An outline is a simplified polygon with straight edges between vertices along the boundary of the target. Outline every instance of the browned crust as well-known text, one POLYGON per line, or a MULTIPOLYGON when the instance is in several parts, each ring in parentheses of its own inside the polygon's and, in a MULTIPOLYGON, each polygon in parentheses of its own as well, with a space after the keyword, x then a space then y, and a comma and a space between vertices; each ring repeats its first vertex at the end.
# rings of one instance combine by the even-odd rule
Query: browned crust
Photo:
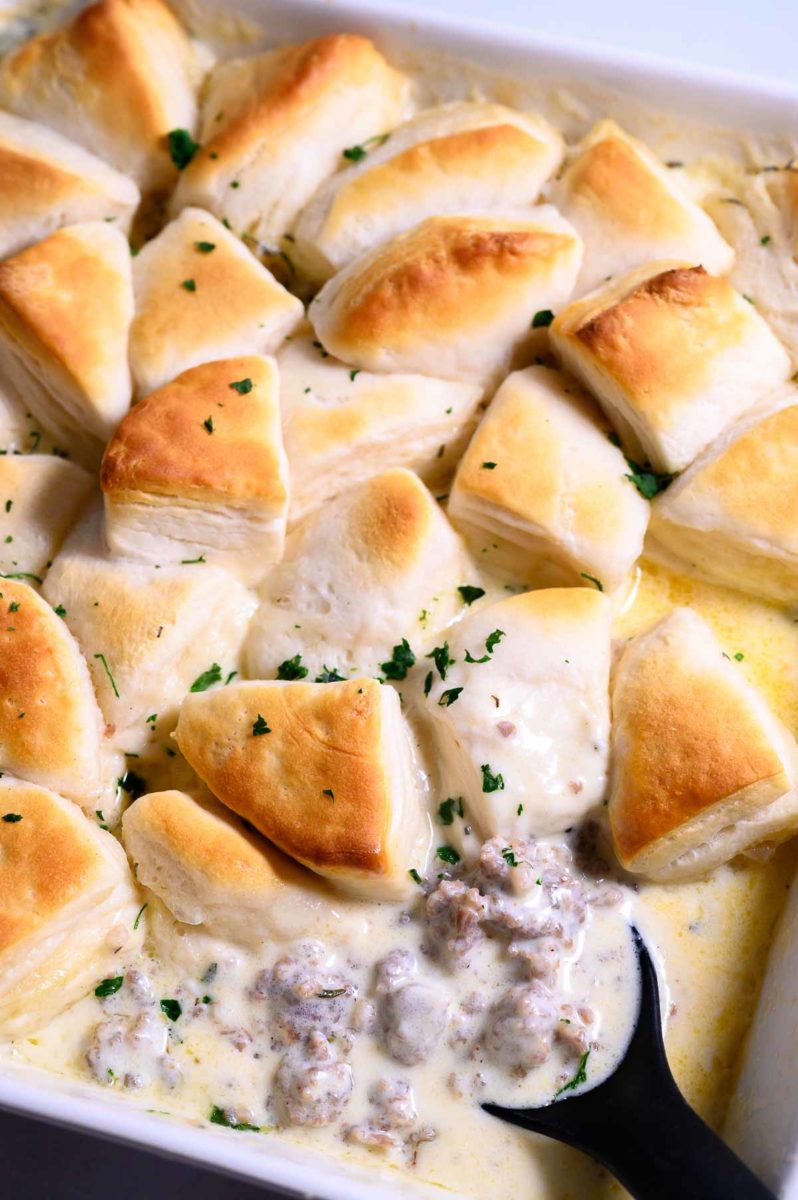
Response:
POLYGON ((335 684, 289 683, 230 686, 185 701, 176 734, 180 750, 215 795, 288 854, 323 874, 347 873, 385 875, 393 869, 387 844, 393 800, 383 758, 381 685, 373 679, 362 678, 335 684), (271 728, 270 734, 254 737, 251 730, 260 713, 271 728))
POLYGON ((21 821, 11 823, 0 820, 0 951, 7 951, 33 935, 72 901, 98 881, 103 869, 102 855, 86 833, 66 814, 53 796, 43 789, 31 785, 0 787, 0 814, 12 813, 22 816, 21 821))
POLYGON ((115 501, 133 500, 149 493, 199 499, 219 499, 232 502, 259 501, 266 507, 283 505, 287 497, 277 411, 279 406, 277 372, 272 361, 256 355, 208 363, 191 369, 135 405, 122 421, 106 448, 99 477, 103 492, 115 501), (251 379, 252 391, 240 395, 230 383, 251 379), (205 425, 206 420, 212 421, 212 433, 205 425))

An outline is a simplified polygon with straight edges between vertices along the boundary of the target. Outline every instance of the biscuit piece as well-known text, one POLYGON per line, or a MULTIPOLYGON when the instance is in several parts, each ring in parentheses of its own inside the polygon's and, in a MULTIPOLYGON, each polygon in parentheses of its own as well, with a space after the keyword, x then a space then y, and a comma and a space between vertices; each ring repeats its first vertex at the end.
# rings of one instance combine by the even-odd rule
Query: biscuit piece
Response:
POLYGON ((741 668, 725 654, 708 626, 691 610, 682 607, 630 641, 617 665, 613 687, 612 778, 609 814, 616 851, 624 868, 650 878, 668 881, 699 877, 751 846, 790 838, 798 827, 798 748, 791 735, 745 678, 741 668))
POLYGON ((588 577, 598 578, 607 591, 622 585, 640 554, 650 507, 627 477, 630 471, 620 450, 609 441, 607 424, 594 404, 571 379, 545 367, 533 367, 511 374, 500 387, 462 459, 450 493, 448 512, 453 523, 468 537, 478 551, 499 541, 508 570, 528 584, 593 584, 588 577))
POLYGON ((261 587, 262 602, 247 637, 248 674, 254 678, 272 678, 282 664, 300 654, 302 669, 312 678, 334 671, 339 675, 380 672, 380 664, 391 657, 392 648, 404 639, 417 650, 437 630, 450 622, 463 608, 457 587, 474 577, 461 541, 424 485, 412 473, 397 467, 348 490, 311 515, 288 536, 284 560, 267 575, 261 587))
POLYGON ((131 403, 131 382, 127 358, 128 332, 133 313, 133 296, 129 244, 119 231, 106 222, 89 222, 64 228, 0 264, 0 375, 7 387, 23 398, 33 415, 59 439, 60 446, 91 467, 99 462, 103 445, 131 403))
POLYGON ((130 934, 137 903, 124 853, 116 840, 70 802, 42 787, 3 778, 0 786, 0 1038, 14 1038, 38 1030, 97 985, 119 961, 113 954, 130 934))
POLYGON ((302 320, 303 304, 288 292, 216 218, 196 208, 187 209, 143 247, 132 263, 136 313, 131 329, 130 346, 131 369, 138 393, 144 395, 164 385, 189 368, 215 360, 250 354, 271 354, 302 320))
POLYGON ((167 134, 174 129, 194 130, 196 118, 195 85, 198 66, 192 43, 168 7, 159 0, 100 0, 54 31, 34 37, 0 62, 0 105, 21 116, 47 125, 91 151, 134 179, 144 193, 169 186, 177 175, 167 145, 167 134))
POLYGON ((307 275, 320 283, 362 254, 433 215, 525 207, 535 201, 545 180, 555 171, 562 157, 562 138, 544 119, 493 103, 459 101, 423 111, 389 135, 384 145, 368 150, 360 162, 336 174, 320 187, 295 224, 291 257, 307 275))
POLYGON ((85 221, 106 219, 127 234, 134 211, 140 202, 139 191, 134 182, 79 146, 44 126, 0 111, 0 260, 7 257, 42 239, 63 226, 85 221))
POLYGON ((369 39, 353 34, 334 34, 252 57, 224 62, 211 73, 203 107, 200 135, 201 149, 182 173, 172 203, 173 213, 188 205, 203 207, 226 219, 236 234, 247 234, 277 249, 281 238, 322 181, 346 161, 341 155, 348 148, 384 134, 405 116, 408 84, 404 76, 391 68, 369 39))
POLYGON ((104 724, 95 697, 88 668, 64 620, 28 584, 3 578, 0 587, 0 769, 61 793, 92 811, 100 807, 98 799, 107 783, 108 768, 104 739, 104 724))
POLYGON ((602 800, 606 786, 609 740, 610 603, 596 590, 569 588, 528 592, 476 610, 447 632, 448 664, 441 673, 437 659, 423 707, 434 728, 443 795, 462 797, 467 820, 483 839, 495 836, 544 836, 561 833, 602 800))
POLYGON ((658 472, 681 471, 731 424, 789 376, 791 369, 788 355, 753 305, 724 279, 709 274, 702 268, 657 263, 632 273, 562 310, 549 329, 556 353, 597 398, 620 435, 628 454, 638 461, 648 460, 658 472))
POLYGON ((412 372, 465 381, 494 382, 530 344, 532 321, 537 313, 558 310, 570 297, 581 262, 582 248, 578 235, 551 207, 541 206, 523 214, 469 215, 434 217, 361 257, 326 283, 309 308, 309 317, 325 349, 355 367, 381 372, 412 372))
POLYGON ((777 406, 766 415, 758 414, 729 431, 690 467, 653 505, 647 551, 678 569, 763 598, 790 605, 798 604, 798 390, 790 385, 777 406))
POLYGON ((322 907, 331 901, 315 875, 309 874, 260 836, 246 829, 227 809, 210 801, 198 801, 183 792, 171 790, 144 795, 125 812, 122 825, 123 842, 132 860, 137 863, 136 881, 155 892, 179 922, 203 926, 209 934, 246 944, 267 939, 311 935, 322 917, 322 907))
POLYGON ((397 691, 370 678, 363 677, 339 683, 246 682, 203 695, 189 695, 182 705, 175 735, 182 753, 214 794, 285 852, 348 891, 372 899, 401 897, 414 887, 407 870, 423 856, 429 836, 425 812, 415 780, 408 737, 397 691))
POLYGON ((278 354, 283 433, 291 474, 289 523, 294 524, 337 494, 379 472, 402 465, 416 472, 430 487, 443 485, 459 458, 474 427, 482 391, 478 385, 409 374, 384 375, 354 370, 325 353, 310 331, 291 337, 278 354))
POLYGON ((629 136, 613 120, 603 120, 594 127, 577 149, 576 156, 552 190, 549 197, 584 240, 585 255, 576 290, 580 295, 608 279, 656 260, 679 259, 698 265, 715 274, 724 274, 732 268, 735 256, 732 247, 725 241, 709 216, 679 189, 675 176, 645 145, 629 136))
POLYGON ((47 601, 66 610, 64 620, 78 641, 89 664, 97 696, 114 741, 126 751, 138 751, 147 736, 146 716, 157 712, 159 732, 167 728, 188 688, 222 681, 237 670, 239 649, 255 602, 251 594, 226 571, 209 563, 165 564, 160 568, 111 557, 104 544, 101 507, 99 503, 73 530, 49 572, 43 590, 47 601))
POLYGON ((150 563, 182 562, 200 557, 236 569, 241 577, 255 579, 282 556, 288 504, 288 471, 281 434, 277 368, 273 359, 253 356, 211 362, 188 371, 135 405, 124 419, 107 445, 99 476, 105 500, 106 536, 112 552, 150 563))
POLYGON ((4 575, 30 576, 33 582, 40 582, 92 489, 94 481, 88 473, 73 463, 58 457, 42 454, 0 454, 0 571, 4 575))

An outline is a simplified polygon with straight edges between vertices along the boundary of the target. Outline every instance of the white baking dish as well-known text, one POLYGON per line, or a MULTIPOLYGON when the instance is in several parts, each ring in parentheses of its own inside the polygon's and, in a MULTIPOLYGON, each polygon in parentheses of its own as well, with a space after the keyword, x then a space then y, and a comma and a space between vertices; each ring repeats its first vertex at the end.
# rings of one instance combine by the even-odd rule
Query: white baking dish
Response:
MULTIPOLYGON (((441 83, 441 98, 468 78, 480 87, 491 78, 504 99, 557 110, 559 123, 568 137, 581 133, 591 115, 612 115, 676 158, 698 126, 720 148, 729 150, 729 131, 747 130, 756 144, 759 161, 779 161, 790 155, 798 121, 798 89, 715 70, 684 66, 621 51, 588 47, 483 23, 463 22, 398 5, 392 10, 326 0, 238 0, 234 13, 227 3, 202 10, 202 0, 182 0, 176 6, 227 52, 304 38, 337 29, 369 34, 395 61, 416 66, 421 51, 426 82, 441 83), (235 12, 250 18, 268 32, 259 39, 236 21, 235 12), (476 64, 473 73, 451 68, 452 58, 476 64)), ((0 1076, 0 1106, 131 1143, 300 1194, 339 1200, 440 1196, 440 1189, 412 1183, 385 1169, 356 1168, 267 1136, 195 1127, 179 1119, 155 1114, 53 1075, 25 1068, 0 1076)), ((786 966, 771 965, 750 1041, 751 1049, 732 1108, 730 1131, 736 1146, 784 1200, 798 1200, 798 1074, 794 1071, 798 1035, 797 895, 785 915, 775 949, 786 966), (757 1067, 759 1055, 783 1065, 777 1072, 757 1067)))

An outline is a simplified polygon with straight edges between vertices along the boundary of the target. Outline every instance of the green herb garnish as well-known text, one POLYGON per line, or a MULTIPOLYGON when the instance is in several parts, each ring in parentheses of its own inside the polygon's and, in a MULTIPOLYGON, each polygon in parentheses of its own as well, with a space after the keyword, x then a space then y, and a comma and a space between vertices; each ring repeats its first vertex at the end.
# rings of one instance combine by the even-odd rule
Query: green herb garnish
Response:
POLYGON ((168 1019, 174 1022, 178 1020, 182 1013, 182 1007, 179 1001, 175 999, 161 999, 160 1004, 161 1011, 166 1015, 168 1019))
POLYGON ((410 668, 414 666, 416 659, 407 639, 403 639, 400 643, 393 647, 391 659, 379 665, 386 679, 397 680, 405 679, 410 668))
POLYGON ((433 659, 435 666, 442 681, 445 681, 448 668, 457 661, 450 654, 448 640, 442 646, 433 648, 425 657, 433 659))
POLYGON ((481 768, 483 783, 482 789, 483 793, 490 793, 499 790, 503 790, 505 786, 503 776, 499 773, 494 774, 491 769, 489 764, 482 764, 481 768))
POLYGON ((21 814, 13 813, 8 812, 2 816, 2 821, 9 824, 13 823, 17 823, 23 819, 21 814))
POLYGON ((102 998, 115 994, 120 990, 123 984, 123 976, 117 976, 104 979, 98 984, 94 991, 95 996, 102 998))
POLYGON ((230 383, 229 387, 241 395, 249 394, 252 390, 254 385, 250 378, 244 378, 244 379, 230 383))
POLYGON ((452 865, 457 864, 460 860, 460 855, 453 847, 446 845, 437 848, 436 855, 442 861, 452 865))
POLYGON ((532 328, 548 327, 554 321, 554 313, 550 310, 540 310, 534 314, 531 324, 532 328))
POLYGON ((586 1065, 591 1052, 590 1049, 581 1056, 575 1076, 555 1092, 555 1098, 567 1091, 574 1090, 587 1080, 586 1065))
POLYGON ((270 733, 271 730, 263 716, 259 712, 252 726, 252 736, 261 736, 270 733))
POLYGON ((187 129, 177 128, 169 132, 167 136, 170 154, 174 164, 180 171, 186 168, 195 156, 199 149, 199 144, 195 141, 187 129))
POLYGON ((453 824, 455 814, 463 819, 464 811, 462 796, 456 798, 449 798, 440 803, 438 810, 438 819, 441 824, 448 826, 453 824))
POLYGON ((105 655, 101 653, 95 653, 93 657, 98 660, 100 660, 110 683, 113 691, 116 698, 121 697, 119 692, 105 655))
POLYGON ((479 587, 468 585, 460 585, 457 589, 461 596, 464 603, 469 606, 475 601, 485 595, 485 590, 479 587))
POLYGON ((215 1105, 210 1109, 209 1122, 239 1131, 245 1131, 262 1132, 261 1127, 245 1122, 231 1122, 227 1117, 223 1109, 215 1105))
POLYGON ((302 665, 301 660, 301 654, 297 653, 293 658, 284 661, 277 667, 277 679, 287 681, 298 680, 304 678, 308 675, 308 668, 302 665))
POLYGON ((197 289, 195 280, 193 278, 189 278, 182 281, 180 285, 182 288, 188 292, 195 293, 197 289))
POLYGON ((604 590, 604 585, 598 578, 586 572, 580 572, 580 577, 586 579, 594 584, 598 591, 603 592, 604 590))
POLYGON ((219 664, 215 662, 209 668, 197 677, 190 687, 189 692, 194 693, 203 692, 215 684, 221 682, 221 668, 219 664))
POLYGON ((318 683, 328 683, 332 682, 345 681, 345 677, 339 673, 335 668, 330 669, 324 664, 322 670, 314 681, 318 683))
POLYGON ((448 689, 443 692, 438 700, 438 706, 444 707, 448 707, 455 703, 459 698, 463 690, 463 686, 448 689))
POLYGON ((216 247, 214 243, 203 241, 194 241, 195 248, 199 253, 208 254, 214 251, 216 247))

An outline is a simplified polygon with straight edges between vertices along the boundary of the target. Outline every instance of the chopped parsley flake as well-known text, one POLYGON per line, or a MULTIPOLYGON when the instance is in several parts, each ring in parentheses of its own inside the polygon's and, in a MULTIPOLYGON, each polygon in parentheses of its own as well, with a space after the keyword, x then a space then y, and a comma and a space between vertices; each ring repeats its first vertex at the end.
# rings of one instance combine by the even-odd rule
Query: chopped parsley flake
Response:
POLYGON ((17 823, 23 819, 21 814, 13 813, 9 812, 2 816, 2 821, 10 824, 17 823))
POLYGON ((54 609, 54 613, 60 617, 64 618, 67 614, 67 609, 61 604, 57 604, 54 609))
POLYGON ((632 482, 643 497, 650 500, 667 488, 672 481, 674 475, 667 473, 655 472, 648 463, 640 464, 627 457, 627 462, 631 472, 626 474, 625 478, 632 482))
POLYGON ((120 694, 109 666, 104 654, 100 653, 95 653, 93 657, 98 660, 100 660, 110 683, 113 691, 116 698, 120 698, 120 694))
POLYGON ((507 864, 512 867, 516 867, 520 865, 520 860, 518 860, 510 846, 502 848, 501 855, 507 864))
POLYGON ((586 579, 594 584, 598 591, 603 592, 604 590, 604 585, 597 577, 585 572, 580 572, 580 577, 586 579))
POLYGON ((320 683, 328 683, 332 682, 345 681, 345 676, 341 675, 335 668, 330 669, 324 664, 322 670, 319 675, 315 677, 315 682, 320 683))
POLYGON ((333 789, 329 788, 325 788, 327 789, 323 789, 322 794, 330 799, 334 804, 334 794, 333 789))
POLYGON ((180 170, 185 169, 193 159, 200 148, 187 129, 177 128, 169 132, 167 136, 170 154, 174 165, 180 170))
POLYGON ((244 379, 230 383, 229 387, 241 395, 249 394, 252 390, 254 385, 250 378, 244 378, 244 379))
POLYGON ((429 696, 433 682, 434 677, 432 671, 429 671, 425 677, 423 690, 425 696, 429 696))
POLYGON ((393 647, 391 659, 379 665, 386 678, 392 680, 400 680, 405 679, 410 668, 414 666, 416 658, 406 639, 402 639, 401 643, 393 647))
POLYGON ((287 681, 298 680, 304 678, 308 675, 308 668, 302 665, 301 658, 301 654, 297 653, 293 658, 284 661, 277 667, 277 679, 287 681))
POLYGON ((166 1015, 168 1019, 174 1022, 178 1020, 182 1013, 182 1006, 178 1000, 166 998, 160 1000, 160 1009, 166 1015))
POLYGON ((196 241, 194 244, 197 251, 203 254, 208 254, 214 251, 216 247, 214 243, 203 241, 196 241))
POLYGON ((461 796, 456 798, 449 798, 440 803, 438 810, 438 819, 442 825, 449 826, 453 824, 455 814, 463 819, 464 813, 463 800, 461 796))
POLYGON ((10 499, 5 502, 5 510, 8 514, 10 512, 13 504, 13 501, 10 499))
POLYGON ((587 1080, 586 1065, 591 1052, 589 1048, 581 1057, 579 1063, 576 1073, 570 1080, 555 1092, 555 1098, 564 1092, 574 1090, 587 1080))
POLYGON ((503 776, 499 773, 494 774, 491 769, 489 764, 482 764, 481 769, 483 781, 482 789, 483 793, 490 793, 499 790, 503 790, 505 786, 503 776))
POLYGON ((229 1120, 224 1110, 218 1106, 214 1105, 211 1109, 209 1117, 210 1122, 229 1128, 240 1131, 245 1131, 262 1132, 261 1127, 245 1122, 234 1122, 229 1120))
POLYGON ((550 310, 540 310, 534 314, 531 324, 532 328, 548 327, 554 321, 554 313, 550 310))
POLYGON ((146 723, 151 724, 155 724, 157 720, 157 713, 151 713, 146 719, 146 723))
POLYGON ((432 658, 442 681, 445 681, 448 668, 457 661, 450 656, 448 640, 442 646, 433 648, 431 652, 426 655, 427 658, 432 658))
POLYGON ((485 644, 486 653, 478 659, 471 655, 470 651, 466 650, 465 655, 465 662, 472 664, 481 664, 489 661, 496 646, 505 635, 504 631, 497 629, 487 636, 485 644))
POLYGON ((522 815, 523 811, 523 804, 519 803, 517 810, 517 814, 518 816, 522 815))
POLYGON ((760 243, 762 246, 766 246, 770 243, 772 239, 770 235, 765 235, 760 238, 760 243))
POLYGON ((441 695, 438 701, 438 706, 444 707, 448 707, 455 703, 459 698, 464 688, 462 687, 455 687, 445 690, 441 695))
POLYGON ((442 861, 455 866, 460 860, 460 854, 451 846, 445 845, 437 848, 436 855, 442 861))
POLYGON ((9 606, 9 612, 16 612, 20 609, 20 604, 13 600, 9 606))
POLYGON ((460 585, 457 589, 461 596, 464 603, 469 606, 475 601, 485 595, 485 590, 479 587, 468 585, 460 585))
POLYGON ((492 461, 485 461, 481 464, 483 469, 491 470, 496 469, 497 463, 492 461))
POLYGON ((350 381, 354 382, 357 376, 361 373, 360 369, 351 369, 350 372, 350 381))
POLYGON ((185 290, 192 293, 196 292, 197 289, 195 280, 193 278, 189 278, 182 281, 180 286, 185 290))
POLYGON ((134 921, 133 926, 133 930, 136 931, 139 926, 140 920, 145 910, 149 906, 146 901, 141 907, 138 912, 134 921))
POLYGON ((744 654, 739 651, 735 653, 734 657, 737 662, 740 662, 744 660, 744 654))
POLYGON ((215 684, 221 682, 221 668, 219 664, 215 662, 209 668, 197 677, 188 690, 192 693, 203 692, 215 684))
POLYGON ((206 559, 204 554, 200 554, 197 558, 186 560, 180 560, 181 565, 191 565, 205 563, 206 559))
POLYGON ((410 868, 408 871, 409 876, 413 881, 419 885, 422 885, 422 879, 419 872, 416 868, 410 868))
POLYGON ((387 141, 389 134, 376 135, 357 145, 347 148, 342 151, 342 156, 350 162, 358 162, 362 160, 371 149, 381 146, 387 141))
POLYGON ((123 984, 123 976, 120 976, 103 979, 97 986, 94 991, 95 996, 102 998, 116 994, 121 988, 123 984))
POLYGON ((209 434, 213 434, 214 430, 213 417, 209 416, 202 422, 203 426, 209 434))
POLYGON ((258 713, 257 717, 252 726, 252 736, 261 736, 270 733, 271 729, 262 715, 258 713))

